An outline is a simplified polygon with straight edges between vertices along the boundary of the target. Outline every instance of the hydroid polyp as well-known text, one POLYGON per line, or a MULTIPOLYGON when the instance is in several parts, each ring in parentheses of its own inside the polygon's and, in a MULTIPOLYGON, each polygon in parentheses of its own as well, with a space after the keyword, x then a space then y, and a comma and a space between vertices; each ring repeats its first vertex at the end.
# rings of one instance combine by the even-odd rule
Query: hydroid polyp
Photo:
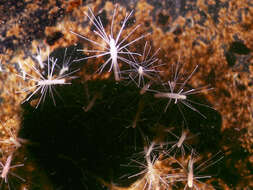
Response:
MULTIPOLYGON (((141 189, 146 190, 155 190, 162 189, 163 186, 166 190, 169 186, 168 178, 168 175, 161 170, 163 169, 159 167, 159 163, 161 163, 161 160, 159 160, 159 156, 155 155, 154 154, 153 152, 155 148, 156 144, 155 142, 151 142, 149 146, 145 148, 144 152, 145 152, 145 163, 135 160, 132 159, 132 162, 138 164, 140 168, 144 169, 140 172, 130 176, 127 178, 130 178, 138 176, 143 176, 141 180, 137 183, 134 186, 139 188, 140 186, 144 187, 141 189)), ((176 177, 174 175, 170 175, 170 178, 176 177)))
POLYGON ((56 102, 54 96, 54 92, 57 93, 55 87, 59 85, 66 85, 66 84, 70 85, 71 83, 70 81, 76 77, 71 75, 74 73, 78 71, 79 69, 72 71, 68 72, 69 70, 69 66, 70 62, 68 60, 65 64, 64 62, 62 68, 57 65, 57 58, 51 57, 48 54, 47 63, 42 67, 38 68, 35 66, 31 66, 26 63, 24 63, 26 66, 32 70, 34 74, 29 74, 23 70, 22 71, 22 75, 17 75, 25 80, 27 80, 33 82, 35 82, 35 84, 29 87, 25 88, 18 92, 33 92, 21 103, 23 103, 30 100, 34 95, 38 93, 40 97, 36 107, 37 108, 41 102, 41 101, 44 102, 47 94, 48 92, 51 97, 53 101, 54 105, 56 105, 56 102))
POLYGON ((97 58, 105 56, 110 56, 100 67, 98 70, 100 74, 108 64, 109 66, 109 73, 113 69, 115 80, 118 81, 121 79, 120 75, 119 60, 125 63, 130 64, 131 62, 127 59, 122 56, 127 55, 141 55, 135 52, 131 52, 128 48, 130 45, 145 37, 147 35, 143 35, 129 42, 125 43, 128 38, 141 26, 138 25, 133 29, 121 40, 122 33, 125 27, 127 22, 133 13, 133 11, 126 15, 124 19, 121 27, 117 34, 118 35, 114 35, 113 29, 114 25, 114 20, 116 13, 116 8, 114 9, 111 23, 110 34, 107 34, 104 27, 100 17, 98 15, 97 19, 94 14, 89 7, 89 13, 84 13, 89 19, 94 26, 95 27, 94 34, 100 38, 105 42, 104 46, 103 43, 97 42, 86 37, 73 31, 69 31, 73 34, 91 43, 101 49, 89 50, 84 50, 80 49, 77 51, 83 51, 89 53, 97 53, 94 55, 90 56, 75 60, 75 61, 79 61, 88 59, 93 58, 97 58))
POLYGON ((11 171, 10 171, 11 169, 19 167, 24 166, 24 164, 21 164, 11 165, 12 157, 14 155, 10 154, 7 158, 5 164, 2 163, 4 162, 0 162, 0 175, 1 173, 0 177, 2 178, 0 188, 2 188, 3 182, 8 185, 8 189, 11 190, 10 185, 9 178, 9 174, 19 179, 24 182, 25 182, 25 179, 24 179, 11 171))
POLYGON ((174 101, 174 104, 177 104, 180 112, 181 112, 183 116, 184 118, 184 116, 179 104, 180 103, 187 107, 196 112, 204 118, 206 119, 206 116, 193 106, 192 104, 194 104, 211 108, 207 105, 201 104, 197 102, 193 101, 189 99, 189 95, 192 95, 201 93, 205 91, 213 90, 213 88, 209 88, 209 85, 196 88, 187 89, 186 85, 196 71, 198 67, 198 65, 197 65, 184 81, 183 79, 183 75, 180 71, 182 67, 181 68, 180 63, 176 63, 176 68, 174 69, 173 65, 172 67, 172 71, 174 76, 163 85, 166 87, 164 91, 150 90, 154 92, 155 92, 154 97, 157 98, 164 98, 169 99, 169 100, 164 110, 166 112, 168 108, 172 101, 174 101))
POLYGON ((183 159, 185 155, 185 148, 189 149, 187 150, 192 150, 192 147, 185 142, 187 140, 193 137, 188 135, 190 133, 189 129, 182 128, 181 135, 182 136, 178 136, 175 134, 169 129, 165 130, 167 132, 174 136, 177 140, 175 141, 168 142, 165 144, 172 144, 172 146, 166 151, 165 151, 168 155, 174 152, 173 158, 174 157, 175 157, 179 150, 180 152, 181 150, 181 155, 183 159))
POLYGON ((67 52, 67 48, 65 48, 65 50, 63 60, 62 67, 61 67, 59 72, 59 76, 61 76, 65 73, 67 73, 70 69, 70 67, 73 62, 71 60, 71 56, 67 57, 66 58, 67 52))
POLYGON ((158 76, 159 77, 158 73, 162 71, 155 69, 163 64, 154 65, 158 60, 159 59, 155 57, 159 51, 159 49, 158 48, 152 56, 151 53, 151 46, 146 42, 144 46, 144 49, 142 55, 135 58, 135 56, 131 55, 132 60, 130 66, 132 67, 128 70, 125 70, 121 72, 124 73, 129 73, 129 77, 139 88, 143 88, 146 86, 147 82, 148 81, 153 82, 157 81, 158 76))
POLYGON ((218 162, 224 157, 221 151, 217 152, 216 154, 212 156, 208 159, 204 161, 199 164, 195 164, 198 162, 199 158, 194 150, 192 150, 190 157, 190 158, 188 161, 187 168, 186 168, 181 164, 179 163, 182 168, 184 169, 184 173, 182 174, 178 174, 178 179, 175 180, 178 181, 185 181, 186 183, 184 189, 191 189, 200 190, 199 186, 204 186, 204 190, 208 186, 212 187, 211 186, 199 180, 204 179, 208 179, 212 177, 211 175, 200 175, 201 172, 210 167, 218 162))

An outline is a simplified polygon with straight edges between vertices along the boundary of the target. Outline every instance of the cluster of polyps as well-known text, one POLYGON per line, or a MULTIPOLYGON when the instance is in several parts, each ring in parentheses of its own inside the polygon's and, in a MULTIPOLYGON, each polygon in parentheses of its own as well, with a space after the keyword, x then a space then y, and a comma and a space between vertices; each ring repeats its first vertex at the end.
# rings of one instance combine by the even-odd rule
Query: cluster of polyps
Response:
POLYGON ((188 99, 188 96, 212 89, 207 86, 186 90, 186 85, 198 68, 198 65, 194 69, 184 81, 181 81, 182 77, 180 63, 176 63, 176 69, 172 65, 173 73, 173 78, 162 85, 167 88, 163 90, 157 90, 149 89, 152 83, 156 82, 160 82, 157 67, 165 64, 153 65, 159 60, 155 57, 159 50, 159 48, 152 56, 150 55, 151 49, 151 45, 149 48, 147 42, 145 44, 143 53, 133 52, 129 51, 129 46, 134 43, 145 37, 147 35, 143 35, 127 43, 124 42, 133 34, 140 25, 138 25, 133 29, 122 39, 121 38, 123 30, 133 11, 126 15, 121 27, 116 36, 113 31, 114 20, 116 12, 116 8, 114 9, 113 14, 110 31, 110 35, 106 32, 100 17, 96 17, 89 7, 89 13, 85 13, 95 28, 94 34, 100 38, 104 43, 99 43, 73 31, 69 31, 73 34, 89 42, 100 49, 86 50, 80 49, 77 51, 83 51, 89 53, 95 53, 97 54, 74 60, 77 61, 86 60, 92 58, 99 58, 108 55, 109 57, 100 67, 98 70, 100 74, 109 63, 109 72, 113 69, 115 80, 118 81, 122 79, 122 74, 128 73, 128 76, 137 86, 142 88, 141 93, 142 94, 148 90, 155 92, 154 98, 165 98, 169 99, 164 111, 167 111, 168 107, 172 101, 179 106, 180 113, 181 111, 179 103, 181 103, 199 114, 206 119, 206 116, 196 109, 192 104, 203 105, 188 99), (129 65, 130 69, 122 70, 121 72, 118 61, 121 61, 129 65), (128 55, 127 59, 124 55, 128 55))
MULTIPOLYGON (((114 21, 116 10, 114 10, 110 30, 110 34, 106 33, 100 17, 96 17, 90 8, 89 13, 85 13, 95 27, 94 34, 105 42, 99 43, 73 31, 69 31, 73 34, 91 43, 100 49, 88 50, 78 50, 96 54, 79 59, 74 60, 78 61, 106 56, 110 57, 102 64, 98 70, 100 74, 109 64, 109 71, 113 70, 115 80, 120 82, 123 74, 127 73, 129 78, 140 88, 142 88, 141 94, 147 91, 153 92, 155 98, 167 98, 168 102, 165 108, 166 112, 171 102, 178 105, 180 103, 206 118, 205 115, 198 111, 192 104, 200 104, 189 99, 188 96, 194 94, 201 93, 202 91, 211 89, 206 86, 198 88, 186 89, 186 85, 198 68, 197 65, 184 81, 182 78, 180 63, 176 63, 176 67, 172 66, 173 72, 171 79, 163 83, 164 90, 155 90, 150 87, 155 82, 160 82, 157 67, 162 64, 153 65, 159 61, 156 57, 158 50, 151 56, 151 49, 146 41, 143 53, 133 52, 129 49, 131 45, 145 37, 147 35, 143 35, 127 43, 128 38, 135 32, 140 25, 138 25, 133 29, 122 39, 122 33, 129 19, 133 12, 125 16, 121 27, 116 36, 113 31, 114 21), (119 61, 128 65, 130 69, 121 71, 119 61)), ((37 60, 38 66, 25 63, 26 67, 30 68, 34 74, 30 74, 23 69, 23 64, 19 63, 22 75, 17 75, 24 80, 35 82, 35 84, 27 88, 22 89, 21 92, 32 92, 23 102, 29 101, 35 94, 39 94, 39 100, 36 107, 37 108, 41 102, 45 101, 46 95, 49 94, 53 100, 54 104, 56 104, 54 96, 55 86, 62 85, 71 84, 69 81, 75 77, 70 76, 76 71, 70 71, 71 58, 65 60, 66 51, 62 67, 58 66, 56 58, 48 56, 45 64, 40 56, 41 52, 38 48, 37 55, 33 57, 37 60)), ((201 183, 199 179, 204 178, 208 178, 211 176, 198 176, 198 172, 203 170, 202 166, 206 165, 206 161, 195 168, 196 158, 193 150, 187 166, 185 166, 179 162, 179 164, 184 171, 183 173, 171 174, 157 166, 159 162, 164 160, 160 160, 160 156, 153 156, 152 153, 155 147, 155 143, 151 143, 145 152, 145 165, 136 160, 132 161, 141 165, 144 170, 128 178, 144 175, 139 184, 143 186, 143 189, 154 190, 166 189, 171 186, 173 181, 186 181, 185 189, 188 188, 198 189, 197 183, 201 183)), ((184 147, 191 149, 185 142, 189 132, 186 130, 182 130, 181 138, 171 133, 178 139, 167 151, 163 151, 164 156, 170 156, 171 152, 175 150, 181 150, 183 159, 185 156, 185 151, 184 147)), ((5 164, 1 163, 2 169, 2 179, 7 180, 7 174, 12 167, 10 166, 12 155, 8 156, 5 164)), ((1 143, 12 143, 16 146, 20 146, 19 141, 16 141, 12 136, 8 141, 5 140, 1 143)), ((89 111, 90 107, 89 105, 85 111, 89 111)), ((137 125, 135 121, 133 128, 137 125)))
POLYGON ((141 180, 134 184, 134 188, 138 188, 143 187, 143 189, 152 190, 158 190, 162 188, 160 187, 165 187, 165 188, 169 187, 169 183, 166 178, 169 177, 165 174, 164 174, 161 168, 157 167, 157 162, 159 162, 159 157, 155 155, 154 156, 152 151, 153 151, 155 145, 157 145, 153 142, 152 142, 149 147, 146 148, 145 153, 145 161, 146 163, 144 164, 136 160, 132 160, 132 162, 136 163, 140 166, 137 166, 144 169, 140 172, 136 174, 130 176, 127 178, 132 178, 138 176, 144 175, 141 180))
POLYGON ((11 189, 11 186, 9 181, 9 177, 10 175, 15 177, 24 182, 26 180, 11 171, 12 170, 15 168, 19 167, 24 166, 24 164, 20 164, 12 165, 11 164, 13 157, 13 155, 16 150, 17 149, 21 147, 21 143, 25 141, 26 140, 20 139, 12 132, 12 130, 1 122, 2 130, 6 133, 3 138, 0 139, 0 143, 1 147, 8 145, 10 151, 6 151, 3 157, 1 159, 5 161, 1 162, 0 163, 0 176, 1 180, 0 189, 2 189, 3 183, 7 185, 9 190, 11 189), (7 155, 6 157, 5 155, 6 153, 7 155))
MULTIPOLYGON (((121 38, 123 30, 130 16, 132 15, 133 11, 126 15, 121 27, 116 36, 113 31, 116 8, 113 13, 109 35, 106 31, 100 17, 96 17, 89 7, 89 13, 85 13, 95 28, 94 34, 104 42, 100 43, 73 31, 69 31, 73 34, 89 42, 99 49, 85 50, 78 50, 88 53, 94 53, 96 54, 75 60, 76 61, 86 60, 92 58, 97 58, 105 56, 109 57, 100 67, 98 70, 100 74, 109 64, 109 72, 113 70, 114 74, 115 80, 119 81, 124 78, 124 74, 128 74, 127 77, 137 85, 137 87, 141 88, 141 94, 144 94, 146 91, 154 93, 155 98, 169 99, 164 111, 166 112, 172 101, 177 105, 186 123, 186 119, 179 104, 182 104, 205 118, 207 117, 192 105, 194 104, 203 105, 189 99, 189 95, 196 94, 213 89, 206 86, 195 88, 187 89, 187 84, 197 70, 198 64, 189 75, 185 78, 185 74, 182 70, 183 66, 179 62, 172 66, 172 74, 170 79, 164 83, 160 81, 159 72, 156 68, 162 64, 153 65, 159 60, 155 57, 159 49, 151 56, 151 45, 149 48, 147 41, 145 44, 143 53, 133 52, 129 49, 132 44, 145 37, 145 34, 127 43, 128 38, 133 34, 140 25, 138 25, 128 34, 122 40, 121 38), (119 61, 127 64, 130 68, 126 70, 120 70, 119 61), (156 90, 151 86, 154 82, 164 87, 162 90, 156 90)), ((193 150, 187 167, 184 167, 180 162, 181 169, 183 169, 185 173, 171 174, 165 173, 156 166, 159 161, 159 157, 152 156, 152 151, 155 147, 155 143, 151 143, 145 154, 145 165, 137 160, 132 160, 132 162, 139 164, 143 169, 142 171, 129 177, 130 178, 143 175, 144 176, 135 187, 143 186, 143 189, 154 190, 167 189, 170 185, 171 178, 175 181, 187 181, 185 188, 199 189, 196 184, 202 178, 208 178, 211 176, 198 176, 198 170, 203 164, 194 169, 194 165, 196 161, 194 157, 195 154, 193 150)), ((179 137, 170 131, 168 132, 177 138, 177 140, 169 149, 162 152, 166 156, 171 156, 170 154, 175 151, 174 157, 177 153, 179 149, 182 154, 182 160, 185 156, 185 147, 189 150, 193 149, 184 142, 188 139, 189 130, 183 129, 180 137, 179 137)), ((137 122, 135 120, 132 128, 135 128, 137 122)), ((136 118, 139 118, 139 112, 138 110, 136 118)))
MULTIPOLYGON (((37 67, 33 65, 29 65, 26 63, 24 63, 27 67, 31 69, 35 74, 30 74, 24 70, 23 66, 19 61, 19 63, 21 70, 22 75, 17 75, 20 77, 25 80, 31 81, 36 83, 34 85, 27 88, 22 89, 20 92, 31 92, 31 94, 21 103, 23 103, 30 100, 35 94, 39 93, 40 98, 36 106, 36 108, 38 107, 42 100, 44 102, 47 94, 48 92, 51 97, 53 101, 54 105, 56 105, 56 102, 54 96, 54 91, 56 92, 55 86, 62 85, 70 84, 72 83, 68 81, 76 77, 70 76, 74 73, 78 71, 79 70, 70 71, 71 58, 65 59, 67 49, 66 49, 63 62, 61 68, 57 63, 57 58, 51 57, 50 57, 48 52, 47 64, 43 62, 41 57, 39 53, 37 56, 34 57, 38 60, 39 67, 37 67)), ((40 50, 37 52, 40 53, 40 50)))
POLYGON ((213 165, 222 159, 221 152, 216 153, 216 154, 205 161, 201 163, 197 164, 199 160, 199 157, 196 152, 192 148, 190 158, 183 158, 181 162, 175 159, 176 158, 163 153, 164 152, 160 145, 152 142, 146 150, 144 155, 145 163, 136 160, 132 160, 132 162, 137 163, 139 168, 144 168, 141 172, 132 175, 127 178, 130 178, 138 176, 142 176, 143 177, 131 186, 135 189, 152 190, 158 190, 173 189, 173 187, 177 187, 179 182, 184 183, 184 190, 189 189, 201 190, 203 186, 205 190, 206 189, 212 189, 211 186, 201 181, 201 179, 207 179, 212 177, 209 175, 200 175, 201 172, 207 168, 213 165), (154 154, 155 150, 159 152, 159 157, 154 154), (186 166, 184 165, 185 161, 184 159, 188 160, 186 166), (161 167, 161 163, 168 163, 164 164, 161 167), (175 167, 175 162, 176 164, 179 167, 175 167), (169 166, 173 164, 173 166, 169 166), (170 165, 167 164, 170 163, 170 165))
POLYGON ((118 35, 114 35, 113 28, 115 15, 116 13, 116 9, 114 9, 113 16, 111 24, 111 27, 110 34, 107 34, 105 30, 102 22, 100 17, 95 18, 94 14, 90 8, 89 7, 90 16, 87 12, 86 15, 95 27, 94 33, 105 42, 105 45, 101 44, 73 31, 70 31, 70 32, 100 48, 101 49, 91 50, 78 50, 90 53, 98 53, 98 54, 79 59, 75 61, 79 61, 91 58, 96 58, 108 55, 111 57, 105 61, 99 69, 99 73, 101 73, 108 64, 110 64, 109 68, 109 72, 113 69, 115 80, 118 81, 121 79, 121 73, 118 62, 119 60, 125 63, 129 64, 133 63, 124 57, 124 55, 132 56, 135 55, 140 55, 140 54, 133 52, 132 52, 128 49, 130 45, 145 37, 147 35, 143 35, 127 43, 125 43, 128 38, 141 26, 139 25, 138 25, 132 30, 130 32, 127 36, 122 39, 121 38, 122 32, 125 27, 127 22, 131 15, 132 15, 133 11, 130 12, 130 14, 126 15, 121 27, 117 34, 118 35))

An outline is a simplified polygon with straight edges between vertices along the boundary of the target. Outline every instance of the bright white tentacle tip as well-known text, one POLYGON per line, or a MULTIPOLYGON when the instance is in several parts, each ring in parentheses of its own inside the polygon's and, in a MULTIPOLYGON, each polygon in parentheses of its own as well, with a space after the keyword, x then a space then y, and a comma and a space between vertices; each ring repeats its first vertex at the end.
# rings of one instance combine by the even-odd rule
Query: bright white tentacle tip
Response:
POLYGON ((3 72, 2 61, 2 56, 0 59, 0 72, 3 72))
POLYGON ((24 70, 22 65, 20 61, 18 61, 18 64, 21 70, 23 80, 27 79, 26 78, 26 74, 25 70, 24 70))
POLYGON ((42 53, 40 48, 38 47, 36 51, 37 51, 37 55, 33 55, 32 57, 37 60, 37 61, 39 64, 41 69, 44 69, 45 66, 43 62, 42 53))

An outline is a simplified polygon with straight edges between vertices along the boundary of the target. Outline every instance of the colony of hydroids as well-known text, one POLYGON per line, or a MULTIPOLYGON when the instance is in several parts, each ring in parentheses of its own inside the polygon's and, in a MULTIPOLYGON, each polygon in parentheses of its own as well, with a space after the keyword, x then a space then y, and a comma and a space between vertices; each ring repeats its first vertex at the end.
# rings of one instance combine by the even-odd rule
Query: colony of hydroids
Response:
MULTIPOLYGON (((176 104, 183 117, 184 128, 182 130, 181 136, 175 134, 169 129, 165 132, 175 137, 175 142, 159 142, 156 138, 146 144, 143 155, 145 163, 141 163, 137 160, 131 160, 131 164, 135 164, 144 169, 140 172, 127 177, 130 178, 139 176, 140 178, 133 186, 133 188, 140 189, 156 190, 161 189, 167 189, 180 183, 184 183, 184 189, 202 189, 212 187, 204 182, 204 180, 213 177, 209 175, 200 175, 203 170, 219 161, 222 157, 220 152, 206 160, 198 164, 200 156, 186 141, 189 137, 190 132, 188 128, 189 122, 185 117, 181 107, 183 106, 193 111, 205 118, 207 117, 193 105, 200 105, 199 103, 189 99, 189 95, 197 94, 208 91, 212 89, 208 85, 194 88, 188 88, 187 85, 196 71, 197 71, 198 65, 190 72, 187 75, 183 69, 184 64, 179 61, 171 65, 171 75, 166 82, 161 79, 162 68, 166 63, 161 64, 156 56, 159 54, 159 49, 153 52, 151 46, 146 41, 142 52, 133 52, 130 47, 146 38, 150 34, 144 34, 134 39, 129 40, 141 25, 136 25, 131 31, 123 36, 123 32, 129 19, 132 15, 133 11, 126 15, 119 30, 115 32, 115 19, 117 12, 117 7, 113 12, 109 33, 104 27, 101 18, 94 15, 93 11, 89 8, 88 12, 85 14, 94 28, 93 33, 97 38, 97 41, 93 40, 74 31, 70 31, 73 35, 84 40, 94 47, 91 49, 77 49, 89 55, 82 58, 72 60, 66 56, 67 48, 64 55, 63 63, 58 64, 58 59, 51 56, 47 51, 47 60, 43 60, 41 49, 39 47, 36 55, 33 55, 34 65, 30 65, 24 62, 19 62, 20 73, 17 76, 28 83, 27 87, 20 89, 17 93, 27 93, 28 95, 22 103, 31 100, 35 95, 39 97, 35 109, 43 103, 48 95, 51 97, 53 102, 57 107, 54 95, 58 92, 54 87, 64 85, 71 85, 71 80, 77 78, 73 75, 80 70, 71 67, 77 62, 99 58, 103 58, 104 62, 99 67, 96 74, 100 74, 106 72, 113 72, 115 81, 119 82, 128 80, 133 82, 140 91, 143 96, 146 93, 153 94, 154 98, 163 99, 167 99, 168 101, 164 108, 165 113, 171 104, 176 104), (161 167, 159 163, 171 160, 179 165, 177 170, 167 170, 161 167), (181 158, 177 159, 179 151, 181 158)), ((11 152, 6 153, 3 157, 4 163, 0 163, 2 181, 10 187, 8 180, 8 175, 13 175, 24 182, 26 180, 10 171, 14 168, 23 164, 13 165, 11 164, 13 152, 22 145, 22 139, 17 138, 7 127, 4 127, 9 134, 9 138, 1 139, 0 143, 8 144, 15 149, 11 152)))

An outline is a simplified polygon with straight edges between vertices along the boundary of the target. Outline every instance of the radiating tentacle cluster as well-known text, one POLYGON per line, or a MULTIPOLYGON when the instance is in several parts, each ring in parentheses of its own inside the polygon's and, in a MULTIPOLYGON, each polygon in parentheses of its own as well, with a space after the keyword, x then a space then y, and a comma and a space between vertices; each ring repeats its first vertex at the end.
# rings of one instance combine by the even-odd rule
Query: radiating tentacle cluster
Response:
POLYGON ((53 57, 48 56, 47 61, 46 63, 42 62, 41 59, 37 59, 39 60, 39 68, 34 65, 29 65, 25 62, 26 67, 30 68, 34 74, 30 74, 26 72, 23 68, 22 64, 20 63, 22 75, 17 75, 20 77, 25 80, 35 82, 35 84, 26 88, 24 88, 19 92, 31 92, 31 93, 22 103, 29 101, 31 98, 37 94, 39 94, 39 100, 36 106, 36 109, 40 104, 40 103, 45 101, 48 92, 51 97, 53 101, 54 105, 56 105, 56 102, 54 96, 54 92, 57 93, 55 87, 61 85, 66 85, 66 84, 70 85, 71 83, 70 81, 76 77, 71 76, 79 70, 75 70, 71 71, 70 68, 71 61, 68 57, 66 61, 65 59, 66 53, 66 49, 63 62, 61 68, 57 63, 58 59, 53 57))
POLYGON ((91 50, 78 50, 90 53, 98 53, 98 54, 90 56, 75 60, 75 61, 79 61, 87 59, 94 58, 102 57, 108 55, 111 57, 105 61, 99 69, 99 73, 101 73, 108 64, 110 64, 109 68, 109 72, 113 69, 115 80, 118 81, 121 79, 120 74, 121 74, 118 61, 120 60, 121 61, 128 64, 132 63, 127 59, 122 56, 127 55, 139 55, 138 53, 132 52, 128 49, 130 45, 131 45, 136 42, 145 37, 147 35, 142 35, 139 37, 129 42, 125 42, 140 26, 141 25, 137 25, 133 30, 132 29, 128 35, 122 39, 121 38, 124 27, 125 28, 126 24, 133 12, 131 10, 130 14, 126 15, 123 22, 121 27, 116 36, 115 36, 113 31, 115 14, 116 14, 116 9, 114 9, 113 16, 111 24, 111 27, 110 34, 107 34, 105 30, 102 22, 100 17, 96 18, 94 14, 90 8, 89 7, 90 16, 87 12, 86 15, 95 27, 94 34, 98 36, 100 38, 105 42, 105 46, 100 43, 90 39, 84 36, 73 31, 70 31, 70 32, 87 41, 100 48, 101 49, 91 50))
POLYGON ((137 167, 142 170, 135 174, 130 175, 128 178, 131 178, 139 176, 141 178, 137 182, 132 185, 133 189, 152 190, 163 190, 172 189, 178 187, 179 183, 184 183, 184 190, 189 189, 199 190, 204 189, 213 189, 211 185, 209 185, 202 181, 204 179, 209 179, 213 176, 209 175, 202 175, 203 171, 208 168, 212 166, 218 162, 223 158, 223 155, 220 151, 203 162, 199 162, 200 158, 197 152, 193 149, 191 149, 191 153, 189 157, 180 159, 181 161, 177 160, 176 157, 166 154, 164 154, 164 149, 160 145, 155 142, 151 142, 145 150, 144 159, 144 163, 136 159, 132 159, 128 166, 128 168, 130 164, 133 167, 137 167))

